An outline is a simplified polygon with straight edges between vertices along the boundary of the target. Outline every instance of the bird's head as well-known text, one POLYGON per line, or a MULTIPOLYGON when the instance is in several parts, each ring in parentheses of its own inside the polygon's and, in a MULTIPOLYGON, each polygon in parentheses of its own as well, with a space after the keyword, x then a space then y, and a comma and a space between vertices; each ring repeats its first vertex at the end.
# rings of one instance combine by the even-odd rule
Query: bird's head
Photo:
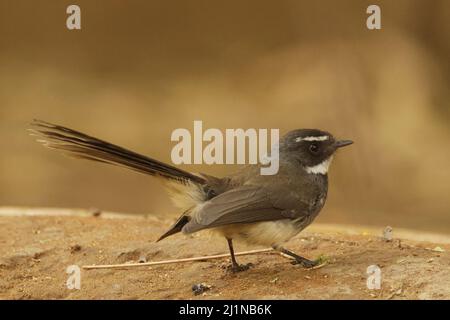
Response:
POLYGON ((351 144, 354 142, 350 140, 336 140, 331 133, 315 129, 298 129, 289 132, 283 136, 280 142, 280 156, 298 162, 308 173, 317 174, 327 174, 328 168, 337 149, 351 144))

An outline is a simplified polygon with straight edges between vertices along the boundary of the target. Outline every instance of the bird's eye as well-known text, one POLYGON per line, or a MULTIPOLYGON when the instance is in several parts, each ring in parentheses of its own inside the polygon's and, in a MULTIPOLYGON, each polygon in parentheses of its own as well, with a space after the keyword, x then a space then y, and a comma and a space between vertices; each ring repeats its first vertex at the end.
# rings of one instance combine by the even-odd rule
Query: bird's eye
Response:
POLYGON ((310 153, 316 154, 319 150, 319 148, 317 144, 316 143, 312 143, 311 145, 310 143, 309 150, 312 152, 310 153))

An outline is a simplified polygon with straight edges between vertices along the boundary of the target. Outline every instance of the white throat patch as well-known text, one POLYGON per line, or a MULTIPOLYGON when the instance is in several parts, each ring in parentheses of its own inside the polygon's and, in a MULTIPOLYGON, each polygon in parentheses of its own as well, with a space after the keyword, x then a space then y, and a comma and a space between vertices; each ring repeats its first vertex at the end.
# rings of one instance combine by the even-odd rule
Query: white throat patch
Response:
POLYGON ((305 167, 306 172, 310 174, 323 174, 323 175, 327 174, 328 170, 329 167, 333 159, 333 156, 330 156, 329 158, 325 160, 321 163, 317 165, 308 167, 305 167))

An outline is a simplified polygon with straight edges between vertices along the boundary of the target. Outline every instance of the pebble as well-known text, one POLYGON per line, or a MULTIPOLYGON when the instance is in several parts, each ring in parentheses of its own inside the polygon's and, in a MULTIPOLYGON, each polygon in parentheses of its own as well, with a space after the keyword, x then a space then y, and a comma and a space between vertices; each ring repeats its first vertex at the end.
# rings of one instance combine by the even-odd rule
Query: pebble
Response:
POLYGON ((195 284, 192 286, 192 290, 195 295, 199 295, 202 294, 207 291, 211 289, 211 286, 204 283, 197 283, 199 284, 195 284))
POLYGON ((70 248, 70 252, 73 253, 80 251, 82 247, 78 244, 74 244, 76 245, 72 245, 70 248))
POLYGON ((387 242, 388 242, 392 241, 393 237, 393 228, 389 226, 387 226, 383 231, 383 239, 387 242))

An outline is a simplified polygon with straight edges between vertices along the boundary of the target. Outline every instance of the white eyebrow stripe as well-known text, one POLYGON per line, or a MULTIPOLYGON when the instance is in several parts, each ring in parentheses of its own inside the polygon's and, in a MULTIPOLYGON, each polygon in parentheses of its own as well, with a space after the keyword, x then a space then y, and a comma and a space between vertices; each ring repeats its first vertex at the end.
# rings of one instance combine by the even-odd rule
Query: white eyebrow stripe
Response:
POLYGON ((298 137, 294 140, 297 142, 304 141, 324 141, 329 139, 329 136, 325 136, 327 135, 323 136, 312 136, 302 137, 298 137))

